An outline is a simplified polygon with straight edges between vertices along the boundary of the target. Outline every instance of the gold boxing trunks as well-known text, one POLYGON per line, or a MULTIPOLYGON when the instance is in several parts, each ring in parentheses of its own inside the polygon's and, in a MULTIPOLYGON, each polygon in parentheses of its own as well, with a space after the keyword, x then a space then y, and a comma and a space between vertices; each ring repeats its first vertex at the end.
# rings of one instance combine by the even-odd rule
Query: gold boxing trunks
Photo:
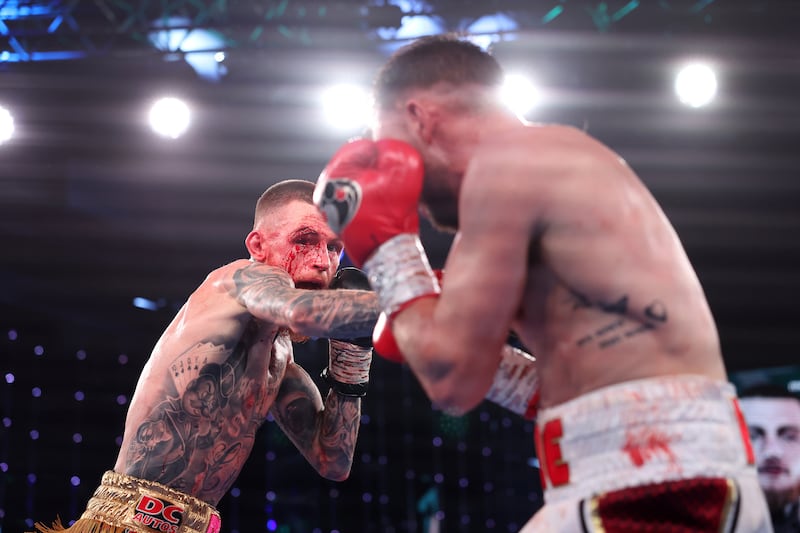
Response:
POLYGON ((102 482, 88 503, 86 509, 77 522, 65 530, 58 521, 51 529, 39 523, 36 527, 37 531, 44 533, 63 531, 77 533, 219 533, 221 525, 220 516, 214 507, 194 497, 154 482, 140 479, 107 470, 102 477, 102 482))

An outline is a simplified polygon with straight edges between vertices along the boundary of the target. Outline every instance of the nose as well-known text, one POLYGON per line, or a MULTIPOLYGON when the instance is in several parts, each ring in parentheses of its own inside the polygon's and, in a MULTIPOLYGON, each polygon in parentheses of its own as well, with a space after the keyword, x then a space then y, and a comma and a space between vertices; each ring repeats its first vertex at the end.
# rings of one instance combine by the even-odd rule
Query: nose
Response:
POLYGON ((761 448, 761 452, 762 456, 767 457, 781 457, 781 446, 777 439, 770 436, 765 436, 761 448))
POLYGON ((327 271, 331 266, 331 259, 330 254, 325 244, 321 244, 316 246, 313 252, 312 262, 313 266, 321 271, 327 271))

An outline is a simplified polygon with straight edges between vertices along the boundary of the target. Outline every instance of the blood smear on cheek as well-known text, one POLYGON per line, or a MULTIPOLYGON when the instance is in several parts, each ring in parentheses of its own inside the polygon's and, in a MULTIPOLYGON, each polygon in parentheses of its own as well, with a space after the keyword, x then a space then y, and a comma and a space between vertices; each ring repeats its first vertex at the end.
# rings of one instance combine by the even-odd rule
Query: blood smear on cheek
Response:
POLYGON ((300 248, 301 247, 297 246, 288 253, 284 261, 283 268, 293 277, 298 265, 298 256, 301 256, 300 252, 300 248))

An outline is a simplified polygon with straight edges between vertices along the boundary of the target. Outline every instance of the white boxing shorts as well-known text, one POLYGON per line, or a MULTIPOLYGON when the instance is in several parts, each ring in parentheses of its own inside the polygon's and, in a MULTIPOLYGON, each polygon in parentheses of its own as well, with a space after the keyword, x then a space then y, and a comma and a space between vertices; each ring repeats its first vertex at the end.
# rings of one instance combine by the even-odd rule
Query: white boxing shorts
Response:
POLYGON ((772 531, 767 505, 757 479, 754 456, 747 429, 732 385, 701 376, 681 375, 631 381, 600 389, 553 407, 538 412, 535 438, 545 504, 523 528, 522 533, 551 531, 566 532, 700 532, 735 533, 772 531))

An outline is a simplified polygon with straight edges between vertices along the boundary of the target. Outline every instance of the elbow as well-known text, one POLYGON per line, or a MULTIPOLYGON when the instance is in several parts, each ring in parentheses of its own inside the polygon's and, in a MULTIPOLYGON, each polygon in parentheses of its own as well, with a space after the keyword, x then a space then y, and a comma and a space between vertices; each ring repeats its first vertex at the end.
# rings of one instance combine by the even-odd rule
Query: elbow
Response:
POLYGON ((343 448, 327 448, 321 447, 318 452, 315 458, 311 463, 320 476, 328 480, 340 482, 348 479, 350 474, 353 463, 353 449, 343 448))
POLYGON ((348 479, 351 471, 352 464, 345 465, 346 467, 333 464, 329 464, 321 463, 316 469, 321 477, 331 481, 342 482, 348 479))
POLYGON ((342 482, 348 479, 350 474, 350 469, 343 471, 330 472, 322 477, 324 477, 329 480, 337 482, 342 482))
POLYGON ((483 399, 483 395, 479 394, 474 387, 469 386, 468 381, 454 365, 440 365, 447 366, 446 372, 444 368, 430 369, 426 374, 425 378, 421 380, 424 389, 434 408, 442 411, 451 416, 463 416, 479 405, 483 399))
POLYGON ((286 326, 293 332, 303 335, 313 337, 321 336, 322 332, 320 328, 318 320, 315 321, 311 306, 302 299, 288 309, 286 315, 286 326))
POLYGON ((476 381, 480 381, 481 377, 475 373, 476 364, 462 356, 466 352, 451 343, 443 344, 437 338, 419 336, 415 360, 409 362, 426 394, 431 401, 434 408, 442 411, 451 416, 462 416, 478 406, 483 400, 485 393, 476 381))
POLYGON ((453 390, 449 388, 441 387, 432 387, 426 390, 434 408, 440 410, 450 416, 458 417, 467 414, 481 403, 482 398, 475 398, 468 394, 464 394, 463 391, 453 390))

